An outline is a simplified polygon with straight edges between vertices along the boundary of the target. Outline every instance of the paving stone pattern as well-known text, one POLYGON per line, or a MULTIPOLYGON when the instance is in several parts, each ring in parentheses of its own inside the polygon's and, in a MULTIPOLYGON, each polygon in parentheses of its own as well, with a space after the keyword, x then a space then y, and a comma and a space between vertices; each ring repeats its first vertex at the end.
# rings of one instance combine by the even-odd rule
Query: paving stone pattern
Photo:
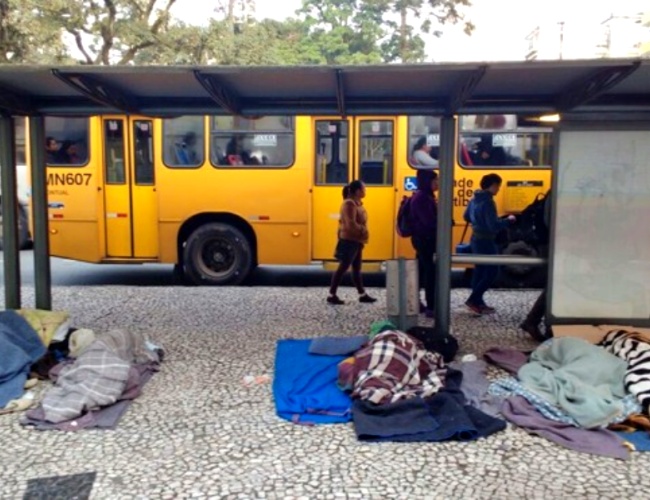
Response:
MULTIPOLYGON (((511 426, 507 431, 477 442, 426 444, 361 444, 356 441, 351 424, 313 427, 296 426, 275 416, 270 384, 243 386, 243 376, 272 375, 276 339, 340 334, 349 335, 364 333, 372 322, 385 316, 384 290, 370 290, 381 300, 372 306, 351 301, 340 308, 325 304, 326 290, 310 288, 207 288, 63 287, 54 289, 54 308, 70 310, 74 326, 91 328, 99 332, 114 327, 135 328, 166 349, 167 356, 161 372, 154 377, 114 431, 42 432, 20 428, 17 415, 0 416, 0 499, 28 498, 28 486, 55 477, 96 473, 90 499, 277 498, 433 498, 437 499, 510 498, 554 499, 567 498, 619 499, 643 497, 650 487, 650 454, 635 453, 627 462, 574 453, 511 426)), ((490 317, 473 317, 462 306, 467 290, 452 291, 452 322, 463 353, 478 354, 495 344, 531 349, 537 345, 515 327, 536 297, 536 292, 491 292, 488 297, 499 313, 490 317)), ((25 306, 33 305, 33 288, 24 288, 25 306)), ((345 288, 341 297, 354 299, 354 291, 345 288)), ((491 368, 492 377, 501 372, 491 368)))

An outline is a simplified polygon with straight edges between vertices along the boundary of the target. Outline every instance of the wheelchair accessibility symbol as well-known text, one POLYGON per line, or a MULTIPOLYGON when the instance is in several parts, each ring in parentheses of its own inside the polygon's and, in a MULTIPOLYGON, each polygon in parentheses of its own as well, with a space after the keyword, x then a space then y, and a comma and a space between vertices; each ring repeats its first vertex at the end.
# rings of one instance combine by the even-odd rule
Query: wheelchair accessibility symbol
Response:
POLYGON ((405 177, 404 180, 404 190, 407 191, 413 191, 417 190, 417 184, 416 177, 405 177))

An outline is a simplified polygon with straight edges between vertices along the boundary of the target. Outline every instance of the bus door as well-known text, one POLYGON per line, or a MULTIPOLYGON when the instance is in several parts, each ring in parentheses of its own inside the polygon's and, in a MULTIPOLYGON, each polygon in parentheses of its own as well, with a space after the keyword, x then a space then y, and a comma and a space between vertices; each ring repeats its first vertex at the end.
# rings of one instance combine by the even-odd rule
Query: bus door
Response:
POLYGON ((314 118, 315 142, 313 190, 312 197, 312 260, 333 260, 336 243, 343 187, 354 179, 361 179, 367 186, 364 205, 368 212, 370 240, 364 251, 364 261, 382 261, 392 258, 393 250, 395 206, 394 171, 395 131, 395 118, 358 118, 352 119, 330 118, 314 118))
POLYGON ((158 254, 157 202, 155 185, 153 147, 153 123, 151 119, 132 117, 104 117, 103 122, 106 241, 106 254, 108 258, 154 259, 158 254))

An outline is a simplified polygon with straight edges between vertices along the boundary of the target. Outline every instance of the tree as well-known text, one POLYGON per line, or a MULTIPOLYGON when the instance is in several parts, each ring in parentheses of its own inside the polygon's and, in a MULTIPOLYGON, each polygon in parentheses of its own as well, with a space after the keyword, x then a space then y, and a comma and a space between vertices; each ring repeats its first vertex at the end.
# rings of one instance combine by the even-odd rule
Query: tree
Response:
POLYGON ((156 46, 166 34, 171 18, 170 10, 177 0, 50 0, 42 2, 37 11, 41 21, 52 29, 56 26, 61 26, 73 39, 83 64, 127 64, 132 63, 140 51, 156 46))
POLYGON ((471 5, 470 0, 391 0, 389 4, 389 10, 395 16, 384 19, 390 33, 389 38, 382 43, 382 50, 386 62, 400 61, 405 62, 423 62, 426 56, 425 49, 426 44, 422 35, 442 36, 441 28, 446 24, 453 24, 464 23, 464 32, 469 35, 473 32, 474 26, 470 21, 466 21, 461 10, 471 5), (411 21, 419 21, 419 33, 414 27, 411 21))
POLYGON ((465 20, 461 9, 470 6, 470 0, 303 0, 303 6, 297 13, 309 28, 309 36, 319 49, 328 64, 370 63, 399 61, 404 62, 416 62, 423 61, 425 57, 425 41, 422 35, 440 36, 442 25, 465 22, 465 31, 469 34, 473 29, 473 25, 465 20))
POLYGON ((380 49, 377 42, 384 36, 383 21, 384 10, 387 0, 303 0, 303 6, 297 13, 305 23, 309 31, 309 36, 320 52, 326 64, 343 64, 376 63, 382 60, 380 49))
POLYGON ((30 2, 18 0, 0 0, 0 63, 27 63, 31 64, 46 63, 61 63, 67 61, 65 48, 61 39, 61 31, 57 29, 52 29, 41 22, 35 14, 30 2))

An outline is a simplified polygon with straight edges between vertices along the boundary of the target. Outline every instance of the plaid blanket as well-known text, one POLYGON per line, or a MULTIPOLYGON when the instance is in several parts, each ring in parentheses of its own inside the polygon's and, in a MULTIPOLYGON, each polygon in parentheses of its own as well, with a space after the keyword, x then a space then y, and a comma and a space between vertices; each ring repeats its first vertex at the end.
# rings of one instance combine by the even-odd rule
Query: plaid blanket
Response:
POLYGON ((159 361, 157 354, 147 349, 144 339, 133 331, 113 330, 102 335, 84 350, 73 364, 65 366, 59 373, 54 386, 45 394, 41 408, 47 422, 58 423, 76 418, 87 411, 110 405, 117 401, 138 375, 135 365, 159 361))
POLYGON ((370 343, 355 354, 354 370, 355 376, 354 388, 351 395, 353 399, 363 400, 376 404, 386 404, 416 397, 427 398, 438 392, 443 387, 445 370, 442 355, 425 350, 420 341, 403 332, 390 330, 377 335, 370 343))

